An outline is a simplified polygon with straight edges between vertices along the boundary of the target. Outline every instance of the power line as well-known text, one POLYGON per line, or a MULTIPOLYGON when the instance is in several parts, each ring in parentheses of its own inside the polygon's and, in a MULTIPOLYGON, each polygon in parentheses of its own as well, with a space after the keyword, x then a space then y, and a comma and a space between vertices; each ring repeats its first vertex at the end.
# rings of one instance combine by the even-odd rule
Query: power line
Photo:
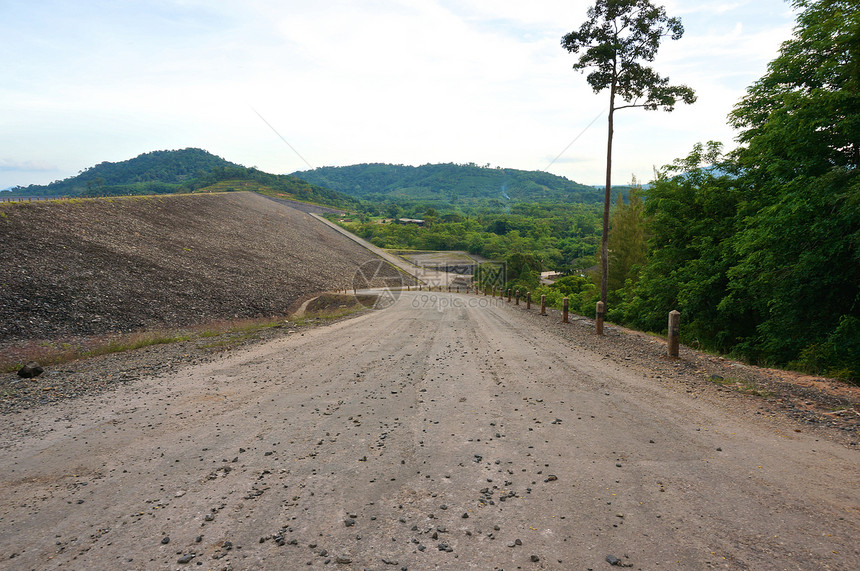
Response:
POLYGON ((313 171, 314 167, 292 146, 271 124, 255 109, 252 106, 251 108, 255 113, 297 156, 313 171))
POLYGON ((604 110, 599 113, 566 147, 550 162, 544 170, 547 171, 568 149, 590 128, 606 111, 604 110))

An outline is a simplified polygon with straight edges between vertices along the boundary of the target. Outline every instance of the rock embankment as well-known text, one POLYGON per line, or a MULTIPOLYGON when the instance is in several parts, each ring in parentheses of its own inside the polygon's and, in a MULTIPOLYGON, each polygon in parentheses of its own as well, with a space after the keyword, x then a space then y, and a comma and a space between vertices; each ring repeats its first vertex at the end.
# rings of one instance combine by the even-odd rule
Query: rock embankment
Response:
POLYGON ((0 205, 0 243, 3 249, 3 262, 0 266, 0 344, 30 340, 106 334, 148 328, 181 326, 215 320, 283 314, 305 297, 326 290, 349 287, 359 265, 375 258, 371 253, 301 211, 251 193, 134 197, 0 205))

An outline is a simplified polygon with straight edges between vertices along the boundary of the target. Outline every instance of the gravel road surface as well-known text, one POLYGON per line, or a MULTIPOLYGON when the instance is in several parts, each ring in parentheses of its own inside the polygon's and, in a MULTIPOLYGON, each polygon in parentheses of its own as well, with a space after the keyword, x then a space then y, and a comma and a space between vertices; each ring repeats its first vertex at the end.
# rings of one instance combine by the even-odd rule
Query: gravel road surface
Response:
POLYGON ((831 440, 787 417, 759 414, 736 399, 685 390, 685 385, 606 355, 603 350, 534 322, 555 320, 486 297, 403 292, 395 306, 323 327, 305 330, 91 395, 0 417, 0 569, 335 569, 418 570, 613 569, 860 569, 859 452, 845 441, 831 440))

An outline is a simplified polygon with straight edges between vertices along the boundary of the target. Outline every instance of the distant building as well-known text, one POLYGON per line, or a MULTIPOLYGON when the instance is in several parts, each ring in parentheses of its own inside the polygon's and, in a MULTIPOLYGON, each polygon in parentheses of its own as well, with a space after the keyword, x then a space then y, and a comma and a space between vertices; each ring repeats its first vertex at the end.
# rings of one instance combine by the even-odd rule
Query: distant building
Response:
POLYGON ((555 280, 562 277, 563 275, 562 273, 551 271, 547 271, 545 272, 541 272, 540 277, 540 283, 545 285, 549 285, 553 284, 555 280))
POLYGON ((396 221, 397 224, 401 224, 406 225, 411 224, 419 226, 424 226, 425 222, 423 219, 399 218, 396 221))

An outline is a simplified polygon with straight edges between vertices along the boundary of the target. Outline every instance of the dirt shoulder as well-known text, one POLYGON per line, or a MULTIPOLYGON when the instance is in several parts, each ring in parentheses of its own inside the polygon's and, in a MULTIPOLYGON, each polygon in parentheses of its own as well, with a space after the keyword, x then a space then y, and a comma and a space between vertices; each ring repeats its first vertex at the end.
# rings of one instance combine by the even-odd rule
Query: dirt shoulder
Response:
POLYGON ((519 310, 536 325, 568 340, 577 347, 583 347, 601 355, 604 360, 635 369, 645 376, 658 382, 674 386, 695 397, 728 402, 730 407, 742 407, 760 416, 786 419, 799 424, 789 429, 796 432, 815 431, 850 446, 860 446, 860 387, 840 381, 789 371, 756 367, 682 346, 678 359, 667 357, 665 340, 636 331, 613 325, 606 326, 604 338, 594 335, 594 320, 570 314, 570 324, 561 324, 561 311, 547 309, 548 316, 539 316, 539 309, 526 310, 524 305, 517 306, 510 302, 512 309, 519 310))
POLYGON ((309 299, 306 310, 301 317, 280 320, 277 324, 251 330, 230 331, 214 335, 206 334, 187 341, 167 343, 90 358, 79 359, 56 366, 46 366, 43 375, 32 379, 21 379, 14 373, 0 374, 0 415, 39 410, 61 402, 89 396, 96 396, 149 377, 176 374, 184 369, 223 358, 229 354, 280 338, 292 335, 303 335, 306 331, 356 317, 366 311, 369 304, 365 299, 363 305, 352 296, 326 293, 309 299))

